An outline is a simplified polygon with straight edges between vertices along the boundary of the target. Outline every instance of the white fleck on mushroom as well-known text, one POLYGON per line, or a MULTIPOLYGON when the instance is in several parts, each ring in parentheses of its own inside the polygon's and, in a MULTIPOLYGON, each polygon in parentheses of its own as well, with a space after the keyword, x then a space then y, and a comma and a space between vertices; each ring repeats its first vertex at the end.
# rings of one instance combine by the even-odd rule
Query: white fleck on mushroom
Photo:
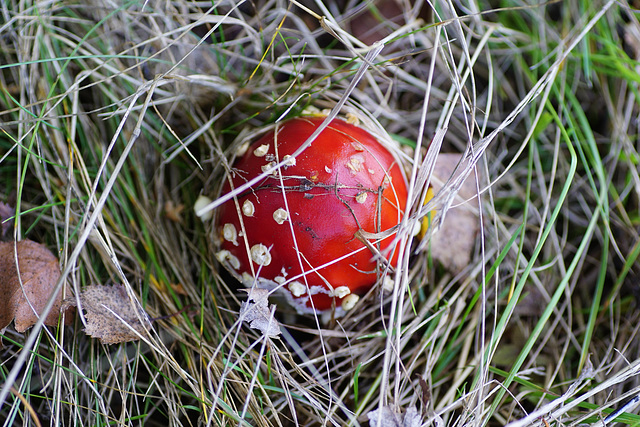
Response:
MULTIPOLYGON (((277 164, 274 162, 270 162, 265 165, 261 166, 261 169, 263 173, 268 171, 268 170, 272 168, 277 164)), ((275 170, 271 173, 274 175, 277 175, 277 170, 275 170)))
POLYGON ((364 170, 364 165, 365 159, 364 155, 359 153, 360 154, 355 154, 351 156, 345 166, 350 170, 350 174, 355 175, 363 170, 364 170))
POLYGON ((347 112, 345 116, 347 123, 352 124, 358 126, 360 125, 360 120, 356 114, 349 112, 347 112))
POLYGON ((299 297, 305 294, 306 294, 306 286, 303 284, 297 281, 292 281, 288 286, 289 290, 294 297, 299 297))
POLYGON ((279 208, 273 212, 273 217, 277 224, 283 224, 287 219, 288 218, 288 214, 286 210, 282 208, 279 208))
POLYGON ((383 286, 384 291, 389 292, 389 293, 394 291, 395 285, 395 281, 389 276, 385 276, 384 278, 382 288, 383 286))
POLYGON ((231 223, 226 223, 223 227, 223 238, 227 241, 231 242, 234 246, 238 246, 238 244, 237 240, 238 234, 235 225, 231 223))
POLYGON ((229 265, 234 269, 236 270, 240 268, 240 262, 238 258, 232 254, 231 253, 230 251, 226 250, 220 250, 222 251, 218 251, 215 255, 219 262, 224 264, 225 262, 229 265))
POLYGON ((254 282, 254 278, 249 273, 245 271, 246 272, 242 272, 242 284, 246 287, 252 287, 254 282))
POLYGON ((273 279, 277 284, 281 285, 286 281, 285 277, 281 276, 277 276, 273 279))
POLYGON ((253 217, 253 216, 255 212, 255 207, 253 203, 249 200, 248 199, 243 202, 242 207, 242 211, 245 216, 249 217, 253 217))
POLYGON ((268 152, 269 148, 269 144, 263 144, 259 146, 253 151, 253 154, 257 157, 264 157, 268 152))
POLYGON ((355 294, 351 294, 347 296, 342 300, 342 308, 346 311, 353 309, 356 304, 359 300, 359 296, 355 294))
POLYGON ((268 266, 271 262, 272 258, 269 249, 265 245, 261 244, 256 244, 251 247, 250 252, 252 260, 257 264, 263 266, 268 266))
POLYGON ((343 298, 352 293, 348 286, 340 286, 336 288, 335 288, 333 292, 334 296, 338 298, 343 298))
POLYGON ((213 210, 210 209, 205 211, 204 210, 212 201, 210 198, 203 195, 199 195, 194 204, 194 209, 195 213, 203 222, 211 219, 213 215, 213 210))
POLYGON ((283 159, 286 163, 285 162, 285 167, 294 166, 296 165, 296 158, 288 154, 284 156, 283 159))
POLYGON ((365 191, 362 191, 357 194, 355 198, 356 202, 361 204, 366 202, 368 195, 369 194, 365 191))
MULTIPOLYGON (((412 232, 412 236, 419 236, 422 230, 422 223, 418 221, 416 221, 413 226, 412 232)), ((425 220, 430 221, 425 216, 425 220)))
POLYGON ((228 254, 230 254, 231 253, 227 250, 221 250, 215 253, 215 255, 217 260, 222 263, 223 262, 225 261, 228 254))
POLYGON ((357 151, 363 151, 365 150, 364 146, 360 143, 355 141, 352 143, 352 147, 357 151))
POLYGON ((248 150, 250 146, 250 142, 248 141, 238 147, 235 151, 235 155, 238 157, 242 157, 248 150))

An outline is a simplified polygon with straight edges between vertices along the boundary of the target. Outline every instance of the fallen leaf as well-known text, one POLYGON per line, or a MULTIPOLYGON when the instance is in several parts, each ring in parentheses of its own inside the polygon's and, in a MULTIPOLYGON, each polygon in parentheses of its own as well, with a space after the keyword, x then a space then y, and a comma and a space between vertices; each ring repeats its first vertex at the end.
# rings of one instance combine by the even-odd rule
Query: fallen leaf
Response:
MULTIPOLYGON (((100 285, 91 285, 82 290, 79 296, 80 307, 83 311, 86 322, 85 329, 86 334, 95 338, 99 338, 103 344, 114 344, 138 340, 141 335, 146 335, 148 330, 151 326, 146 313, 137 306, 137 301, 132 301, 123 285, 117 284, 112 286, 100 285)), ((65 299, 65 305, 76 306, 76 298, 65 299)))
POLYGON ((268 301, 269 291, 265 289, 252 288, 250 289, 242 289, 248 293, 248 297, 247 301, 241 303, 240 312, 240 319, 249 323, 251 328, 260 330, 265 335, 272 338, 278 336, 281 332, 279 323, 274 317, 271 310, 275 305, 268 306, 268 301))
POLYGON ((170 200, 165 202, 164 208, 166 217, 170 220, 174 222, 179 223, 182 221, 181 214, 185 207, 184 204, 180 204, 176 205, 173 201, 170 200))
MULTIPOLYGON (((446 269, 455 274, 460 272, 469 265, 476 238, 479 231, 479 221, 477 213, 476 183, 473 173, 463 183, 452 205, 446 212, 446 216, 439 229, 431 235, 428 244, 432 257, 443 265, 446 269), (469 199, 473 201, 459 205, 469 199)), ((438 193, 453 173, 461 158, 461 154, 440 153, 436 161, 431 183, 435 195, 438 193)))
POLYGON ((410 406, 405 413, 396 412, 388 406, 383 407, 367 413, 367 417, 369 418, 370 427, 421 427, 421 418, 417 410, 414 406, 410 406))
MULTIPOLYGON (((0 330, 4 329, 15 318, 15 330, 22 333, 37 322, 54 290, 60 277, 60 272, 57 258, 43 245, 30 240, 25 240, 18 242, 0 242, 0 295, 4 296, 0 300, 0 330), (16 267, 16 257, 18 262, 16 267)), ((58 292, 51 310, 47 315, 44 324, 49 325, 57 325, 62 301, 62 292, 58 292)), ((67 324, 72 321, 71 315, 65 319, 67 324)), ((66 293, 70 296, 70 291, 68 287, 66 293)))
POLYGON ((182 283, 170 283, 170 286, 175 293, 181 295, 187 296, 188 294, 187 290, 185 288, 182 283))

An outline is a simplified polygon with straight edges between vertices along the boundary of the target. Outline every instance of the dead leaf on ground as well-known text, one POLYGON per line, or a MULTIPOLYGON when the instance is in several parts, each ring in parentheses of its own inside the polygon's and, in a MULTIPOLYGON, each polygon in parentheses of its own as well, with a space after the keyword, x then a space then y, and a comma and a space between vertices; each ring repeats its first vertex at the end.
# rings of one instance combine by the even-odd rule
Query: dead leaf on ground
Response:
MULTIPOLYGON (((117 284, 112 286, 102 285, 92 285, 82 290, 79 296, 80 307, 83 311, 86 320, 85 333, 90 336, 97 338, 104 344, 114 344, 138 340, 142 336, 147 335, 147 329, 151 328, 147 315, 141 308, 137 308, 137 302, 131 300, 124 286, 117 284)), ((65 306, 75 306, 77 301, 73 298, 65 299, 65 306)))
POLYGON ((169 285, 176 294, 181 295, 187 296, 188 294, 187 290, 185 288, 182 283, 170 283, 169 285))
POLYGON ((367 415, 371 427, 417 427, 421 426, 421 417, 417 410, 414 406, 410 406, 404 413, 395 412, 391 407, 386 406, 369 412, 368 411, 367 415))
MULTIPOLYGON (((446 217, 438 230, 432 234, 428 243, 433 258, 438 261, 448 270, 455 274, 460 272, 469 265, 476 238, 479 231, 479 219, 477 213, 476 185, 475 175, 471 174, 463 183, 452 205, 446 213, 446 217), (473 201, 459 205, 469 199, 473 201)), ((447 153, 440 153, 436 161, 431 184, 436 195, 452 174, 461 158, 461 154, 447 153)))
POLYGON ((276 337, 281 334, 280 326, 277 320, 273 317, 271 308, 275 305, 269 307, 268 302, 269 291, 265 289, 253 288, 251 289, 242 289, 248 293, 248 300, 241 303, 240 312, 240 319, 248 322, 251 328, 260 330, 266 336, 272 338, 276 337))
MULTIPOLYGON (((30 240, 25 240, 18 242, 0 242, 0 296, 0 330, 4 329, 15 318, 15 330, 22 333, 37 322, 54 290, 60 277, 60 272, 57 258, 43 245, 30 240), (16 267, 16 257, 19 263, 16 267)), ((62 302, 62 291, 57 294, 52 308, 45 320, 45 325, 57 325, 62 302)), ((67 316, 65 320, 68 325, 72 320, 72 316, 67 316)), ((65 294, 70 295, 68 286, 65 294)))
POLYGON ((173 201, 170 200, 165 202, 164 208, 166 217, 173 222, 180 223, 182 220, 181 216, 182 212, 185 208, 185 204, 180 204, 176 205, 173 201))

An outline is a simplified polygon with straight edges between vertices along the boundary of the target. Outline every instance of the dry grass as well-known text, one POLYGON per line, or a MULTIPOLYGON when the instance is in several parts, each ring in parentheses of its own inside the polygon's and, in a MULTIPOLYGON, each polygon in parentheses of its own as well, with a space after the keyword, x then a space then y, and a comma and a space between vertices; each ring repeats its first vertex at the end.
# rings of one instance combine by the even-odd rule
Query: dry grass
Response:
POLYGON ((22 335, 6 328, 0 359, 0 420, 7 425, 209 425, 368 425, 368 414, 381 407, 403 412, 416 407, 423 426, 602 424, 617 407, 626 410, 615 422, 640 426, 634 407, 639 391, 638 285, 640 162, 638 143, 640 27, 636 13, 626 1, 498 2, 438 2, 434 12, 429 4, 416 3, 396 20, 380 19, 386 12, 359 2, 241 2, 61 0, 26 2, 9 0, 0 5, 0 172, 3 199, 17 207, 14 239, 30 238, 45 243, 59 255, 63 277, 76 291, 94 283, 124 283, 154 320, 154 328, 142 342, 105 346, 83 334, 79 318, 72 327, 36 327, 22 335), (270 339, 238 321, 238 308, 246 297, 216 264, 212 225, 198 220, 192 208, 199 193, 216 199, 233 149, 256 134, 263 125, 298 114, 310 105, 338 112, 354 111, 401 143, 411 182, 410 214, 401 228, 403 260, 393 293, 372 292, 359 310, 328 324, 278 308, 283 338, 270 339), (443 215, 459 183, 451 181, 429 206, 421 206, 431 165, 439 152, 464 152, 463 175, 480 175, 480 230, 473 262, 459 275, 444 271, 410 237, 410 231, 433 206, 443 215))

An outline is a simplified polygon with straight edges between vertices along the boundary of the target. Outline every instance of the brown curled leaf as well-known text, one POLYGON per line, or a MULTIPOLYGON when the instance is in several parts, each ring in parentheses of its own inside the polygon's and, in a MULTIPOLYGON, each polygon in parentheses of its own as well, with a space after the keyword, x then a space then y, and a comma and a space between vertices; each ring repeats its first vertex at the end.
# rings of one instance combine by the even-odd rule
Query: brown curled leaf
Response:
MULTIPOLYGON (((447 212, 446 217, 439 230, 431 236, 429 243, 433 258, 440 262, 450 272, 457 274, 469 265, 480 224, 477 212, 476 185, 475 175, 471 174, 464 182, 451 208, 447 212), (463 203, 470 198, 471 202, 463 203)), ((432 182, 434 193, 438 193, 446 181, 454 172, 455 168, 462 156, 458 154, 440 153, 437 159, 433 173, 434 178, 432 182)))
MULTIPOLYGON (((123 285, 117 284, 112 286, 102 285, 92 285, 82 290, 79 296, 80 307, 83 311, 86 322, 85 333, 90 336, 97 338, 104 344, 114 344, 132 341, 140 339, 140 335, 146 336, 151 326, 146 313, 138 306, 137 301, 132 301, 123 285)), ((66 299, 65 306, 76 305, 76 299, 66 299)))
MULTIPOLYGON (((55 289, 60 276, 60 272, 57 258, 43 245, 30 240, 25 240, 18 242, 0 242, 0 297, 0 329, 4 329, 15 318, 15 327, 18 332, 23 332, 35 324, 43 312, 48 301, 55 289)), ((62 294, 61 289, 56 295, 54 304, 44 323, 48 325, 57 325, 62 301, 62 294)), ((69 315, 66 319, 67 324, 73 320, 69 315)), ((68 286, 65 294, 70 295, 68 286)))

